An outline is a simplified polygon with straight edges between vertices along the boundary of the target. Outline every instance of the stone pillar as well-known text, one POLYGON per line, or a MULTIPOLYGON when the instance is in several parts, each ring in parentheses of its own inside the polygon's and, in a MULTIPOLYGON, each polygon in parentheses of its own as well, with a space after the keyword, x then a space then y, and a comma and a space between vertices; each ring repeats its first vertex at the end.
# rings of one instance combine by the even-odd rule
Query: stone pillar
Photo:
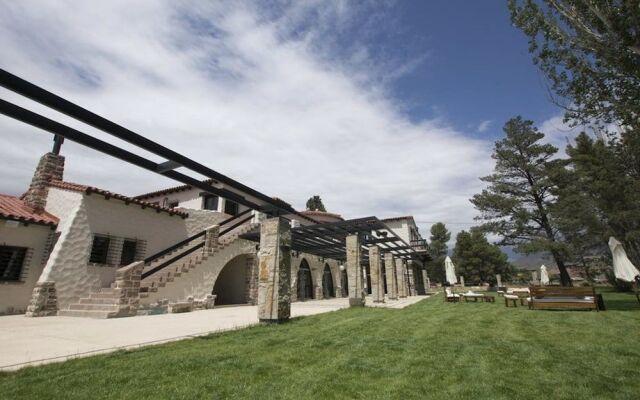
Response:
POLYGON ((499 274, 496 275, 497 286, 500 287, 502 286, 501 275, 499 274))
POLYGON ((407 266, 408 274, 408 295, 411 296, 415 296, 417 295, 415 282, 415 275, 414 266, 412 262, 409 262, 411 263, 407 266))
POLYGON ((208 227, 205 231, 205 243, 203 251, 206 254, 210 254, 217 249, 218 245, 219 231, 219 225, 215 225, 208 227))
POLYGON ((32 296, 25 316, 30 317, 36 317, 53 316, 57 315, 57 297, 55 285, 55 282, 51 281, 37 282, 32 292, 32 296))
POLYGON ((253 305, 257 305, 258 281, 258 268, 257 257, 254 255, 248 255, 246 259, 246 286, 245 298, 247 303, 253 305))
POLYGON ((461 287, 465 287, 465 283, 464 278, 462 275, 460 275, 459 280, 461 287))
POLYGON ((53 180, 63 180, 64 165, 65 157, 52 153, 45 153, 40 159, 35 171, 29 188, 23 198, 24 202, 38 211, 44 210, 46 203, 48 192, 48 181, 53 180))
POLYGON ((537 271, 532 271, 532 284, 534 285, 538 285, 538 275, 537 271))
POLYGON ((350 235, 346 237, 346 264, 348 279, 348 284, 349 302, 350 306, 364 306, 363 277, 361 263, 361 242, 360 237, 357 235, 350 235))
POLYGON ((429 293, 430 285, 429 279, 428 278, 426 269, 424 269, 420 272, 422 272, 422 276, 423 280, 425 295, 429 293))
POLYGON ((369 258, 371 279, 373 302, 377 303, 384 302, 384 284, 382 274, 382 264, 380 247, 375 245, 369 247, 369 258))
POLYGON ((397 300, 398 296, 397 289, 397 276, 395 259, 392 253, 385 253, 385 269, 387 285, 387 294, 389 300, 397 300))
POLYGON ((261 322, 281 322, 289 319, 291 306, 290 290, 291 268, 291 232, 290 225, 286 220, 279 218, 271 218, 261 223, 261 229, 259 257, 258 311, 258 317, 261 322))
POLYGON ((406 268, 405 261, 401 259, 396 265, 396 271, 398 290, 398 296, 401 298, 407 298, 406 276, 406 272, 405 274, 406 268))
POLYGON ((117 316, 119 317, 130 316, 136 316, 139 305, 139 299, 141 276, 144 266, 144 261, 138 261, 116 270, 115 285, 115 289, 119 296, 117 316))
POLYGON ((315 288, 315 294, 314 299, 323 299, 324 297, 323 288, 319 283, 315 288))

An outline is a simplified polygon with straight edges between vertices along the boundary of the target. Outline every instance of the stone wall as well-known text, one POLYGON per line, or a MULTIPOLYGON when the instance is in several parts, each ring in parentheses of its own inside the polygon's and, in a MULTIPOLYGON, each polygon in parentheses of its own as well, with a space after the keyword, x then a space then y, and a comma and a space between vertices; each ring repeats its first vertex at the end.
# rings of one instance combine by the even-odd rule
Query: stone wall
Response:
POLYGON ((47 182, 51 180, 63 180, 64 165, 65 157, 51 153, 46 153, 40 159, 33 176, 30 186, 23 199, 25 203, 37 210, 44 210, 47 202, 48 187, 47 182))

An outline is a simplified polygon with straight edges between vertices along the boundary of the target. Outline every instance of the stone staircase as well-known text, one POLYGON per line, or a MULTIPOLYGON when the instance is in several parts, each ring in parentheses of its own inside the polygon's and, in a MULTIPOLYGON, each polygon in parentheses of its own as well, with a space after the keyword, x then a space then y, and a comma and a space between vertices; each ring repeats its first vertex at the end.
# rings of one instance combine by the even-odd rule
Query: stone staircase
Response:
POLYGON ((147 265, 142 262, 136 262, 120 269, 116 273, 116 281, 108 288, 100 288, 90 293, 88 297, 79 299, 78 303, 70 304, 67 310, 58 310, 58 316, 101 318, 112 318, 136 315, 139 304, 141 298, 148 297, 150 292, 155 292, 181 276, 188 273, 210 257, 214 257, 219 252, 237 240, 239 236, 250 231, 260 224, 248 223, 237 228, 218 238, 217 245, 210 251, 197 250, 174 262, 158 272, 141 281, 141 274, 154 268, 177 253, 181 253, 203 242, 195 241, 179 248, 147 265))
MULTIPOLYGON (((140 297, 144 298, 148 297, 150 292, 157 292, 171 282, 190 272, 192 270, 196 268, 206 260, 211 257, 216 257, 214 256, 237 240, 239 236, 256 228, 260 224, 250 223, 239 227, 219 238, 217 246, 210 252, 196 252, 183 258, 168 266, 161 272, 159 272, 145 279, 141 282, 140 293, 140 297)), ((145 267, 145 271, 153 268, 153 264, 145 267)))

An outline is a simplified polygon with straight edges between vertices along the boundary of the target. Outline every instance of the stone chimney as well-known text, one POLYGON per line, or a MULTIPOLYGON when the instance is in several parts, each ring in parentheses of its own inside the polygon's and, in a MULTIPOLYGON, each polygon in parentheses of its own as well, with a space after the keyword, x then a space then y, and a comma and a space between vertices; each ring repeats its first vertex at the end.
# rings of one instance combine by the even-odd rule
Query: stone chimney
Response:
POLYGON ((42 156, 37 166, 29 188, 22 198, 24 202, 39 212, 45 209, 48 191, 48 187, 47 182, 51 180, 63 180, 64 164, 65 157, 51 152, 42 156))

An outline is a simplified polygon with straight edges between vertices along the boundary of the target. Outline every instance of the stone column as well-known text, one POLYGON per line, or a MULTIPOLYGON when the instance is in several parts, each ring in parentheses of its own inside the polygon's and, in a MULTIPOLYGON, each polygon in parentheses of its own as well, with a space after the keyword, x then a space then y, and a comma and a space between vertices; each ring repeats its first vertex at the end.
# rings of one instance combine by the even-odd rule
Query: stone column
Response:
POLYGON ((64 165, 65 157, 52 153, 46 153, 40 159, 35 171, 29 188, 23 198, 24 202, 33 208, 37 211, 43 211, 46 205, 48 190, 48 182, 51 180, 63 180, 64 165))
POLYGON ((501 275, 499 274, 496 275, 497 286, 500 287, 502 286, 501 275))
POLYGON ((136 316, 139 305, 139 299, 141 276, 144 266, 144 261, 138 261, 116 270, 115 283, 115 291, 119 297, 117 317, 136 316))
POLYGON ((51 281, 37 282, 33 290, 31 299, 25 315, 28 317, 34 317, 53 316, 57 315, 57 297, 55 285, 55 282, 51 281))
POLYGON ((261 322, 282 322, 288 320, 290 316, 291 300, 290 296, 291 262, 291 235, 290 224, 286 220, 279 218, 271 218, 261 223, 260 249, 258 254, 259 258, 258 310, 258 317, 261 322))
POLYGON ((406 268, 404 260, 400 259, 396 266, 396 271, 398 291, 398 296, 401 298, 407 298, 406 276, 406 272, 405 274, 406 268))
POLYGON ((314 299, 318 300, 319 299, 323 299, 324 297, 323 288, 320 283, 315 288, 315 294, 314 299))
POLYGON ((398 296, 397 289, 397 276, 395 259, 392 253, 385 253, 385 269, 387 284, 387 294, 389 300, 397 300, 398 296))
POLYGON ((245 289, 246 287, 245 297, 247 304, 257 305, 258 281, 258 266, 257 257, 252 254, 247 256, 246 261, 246 282, 245 289))
POLYGON ((430 285, 430 283, 428 278, 426 269, 423 269, 422 272, 423 281, 425 293, 425 295, 429 293, 430 285))
POLYGON ((205 231, 205 244, 203 250, 203 254, 211 254, 218 247, 219 229, 219 225, 214 225, 209 227, 205 231))
POLYGON ((415 283, 415 274, 413 262, 410 262, 408 266, 407 265, 408 275, 408 294, 409 296, 413 296, 417 295, 415 283))
POLYGON ((384 286, 382 274, 382 264, 380 247, 375 245, 369 247, 369 258, 371 279, 373 302, 377 303, 384 302, 384 286))
POLYGON ((350 306, 364 306, 363 277, 361 270, 361 242, 360 237, 357 235, 350 235, 346 237, 346 265, 348 277, 348 284, 349 302, 350 306))
POLYGON ((460 275, 459 280, 461 287, 465 287, 465 283, 464 278, 462 275, 460 275))
POLYGON ((532 271, 532 284, 534 285, 538 285, 538 275, 537 271, 532 271))

